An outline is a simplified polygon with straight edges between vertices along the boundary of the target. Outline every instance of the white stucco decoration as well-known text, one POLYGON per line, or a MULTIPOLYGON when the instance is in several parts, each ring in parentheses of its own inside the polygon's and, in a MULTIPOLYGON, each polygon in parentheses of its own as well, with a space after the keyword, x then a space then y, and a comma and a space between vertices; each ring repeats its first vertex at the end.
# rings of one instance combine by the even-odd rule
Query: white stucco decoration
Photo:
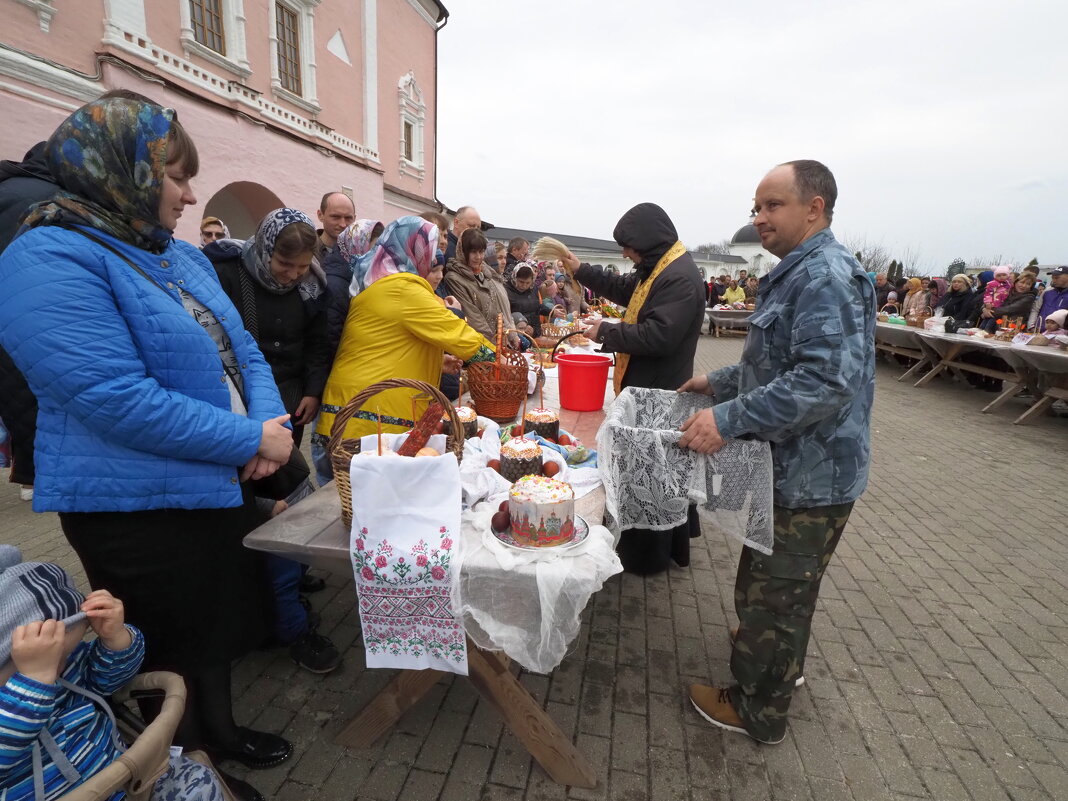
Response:
POLYGON ((351 66, 352 65, 342 33, 339 28, 328 42, 326 48, 331 53, 345 63, 351 66))

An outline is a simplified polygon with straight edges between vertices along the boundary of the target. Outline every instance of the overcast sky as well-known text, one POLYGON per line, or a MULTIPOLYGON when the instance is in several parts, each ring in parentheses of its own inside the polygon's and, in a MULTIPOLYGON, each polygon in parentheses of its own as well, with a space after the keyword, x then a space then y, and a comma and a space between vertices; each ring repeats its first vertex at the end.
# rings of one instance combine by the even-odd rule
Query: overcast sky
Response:
POLYGON ((793 158, 816 158, 831 167, 840 188, 833 228, 839 239, 880 243, 899 256, 910 250, 920 265, 939 271, 956 257, 1063 263, 1068 261, 1068 8, 1064 0, 998 3, 951 0, 728 2, 719 0, 445 0, 451 16, 439 39, 438 197, 451 208, 472 203, 492 224, 610 239, 615 222, 633 204, 649 200, 665 207, 688 247, 729 237, 747 221, 755 186, 770 166, 793 158))

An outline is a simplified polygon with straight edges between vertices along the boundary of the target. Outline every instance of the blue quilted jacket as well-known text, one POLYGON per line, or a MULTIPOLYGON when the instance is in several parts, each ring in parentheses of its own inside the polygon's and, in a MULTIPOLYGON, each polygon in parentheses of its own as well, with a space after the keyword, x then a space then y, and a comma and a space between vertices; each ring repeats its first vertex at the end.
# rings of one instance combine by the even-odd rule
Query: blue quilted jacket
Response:
POLYGON ((39 402, 34 510, 66 512, 131 511, 164 508, 192 509, 234 507, 242 503, 237 471, 256 453, 261 437, 261 422, 285 413, 270 369, 222 288, 210 263, 190 244, 174 240, 162 255, 140 250, 96 230, 91 232, 126 255, 160 286, 154 285, 119 257, 73 231, 41 226, 19 236, 0 256, 0 342, 25 375, 39 402), (229 334, 244 377, 247 418, 231 412, 229 391, 216 343, 182 306, 179 286, 213 311, 229 334))

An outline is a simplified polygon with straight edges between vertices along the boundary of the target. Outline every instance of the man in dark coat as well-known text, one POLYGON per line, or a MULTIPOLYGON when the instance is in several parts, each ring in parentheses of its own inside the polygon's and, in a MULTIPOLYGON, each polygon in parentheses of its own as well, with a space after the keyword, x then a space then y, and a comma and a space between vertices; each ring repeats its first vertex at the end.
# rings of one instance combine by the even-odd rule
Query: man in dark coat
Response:
MULTIPOLYGON (((25 500, 31 499, 35 475, 33 446, 36 432, 37 401, 21 373, 6 352, 0 348, 0 415, 10 433, 12 446, 12 462, 11 481, 22 485, 21 497, 25 500)), ((45 142, 40 142, 27 152, 22 162, 0 161, 0 254, 17 234, 22 217, 31 205, 51 198, 58 189, 48 169, 44 154, 45 142)))
MULTIPOLYGON (((597 294, 625 307, 637 304, 636 293, 647 293, 633 322, 628 319, 634 313, 630 309, 622 322, 609 324, 599 320, 586 334, 600 344, 603 351, 617 353, 617 388, 634 387, 674 390, 692 375, 695 352, 702 327, 706 293, 705 283, 692 257, 679 242, 676 229, 664 209, 652 203, 642 203, 628 211, 619 221, 613 233, 625 256, 635 262, 635 270, 622 276, 582 263, 570 252, 563 266, 574 278, 597 294)), ((665 571, 673 559, 681 568, 689 565, 689 540, 701 533, 695 506, 690 506, 688 522, 668 531, 633 529, 623 531, 617 549, 625 570, 642 575, 665 571)))
MULTIPOLYGON (((630 354, 629 362, 622 377, 622 387, 631 386, 674 390, 692 376, 693 362, 702 325, 706 290, 701 274, 689 253, 684 253, 673 261, 655 278, 635 323, 595 324, 586 335, 601 343, 603 351, 630 354)), ((577 281, 593 290, 596 295, 627 307, 638 287, 652 274, 660 260, 678 241, 675 227, 663 209, 653 203, 643 203, 633 208, 622 217, 614 230, 614 239, 623 247, 624 256, 635 262, 635 269, 623 275, 616 275, 578 261, 571 253, 564 266, 577 281)))

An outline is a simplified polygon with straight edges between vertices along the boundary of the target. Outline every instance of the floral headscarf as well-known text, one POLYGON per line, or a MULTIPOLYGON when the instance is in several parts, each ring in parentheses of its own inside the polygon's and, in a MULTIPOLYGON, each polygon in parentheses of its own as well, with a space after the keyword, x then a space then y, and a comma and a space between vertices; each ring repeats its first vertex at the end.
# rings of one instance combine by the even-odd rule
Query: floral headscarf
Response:
MULTIPOLYGON (((272 293, 280 295, 288 293, 295 288, 293 284, 284 285, 278 282, 271 273, 270 264, 279 234, 288 226, 294 224, 306 224, 314 233, 315 227, 310 218, 301 211, 289 208, 281 208, 270 213, 262 220, 255 235, 244 242, 241 258, 245 268, 259 284, 272 293)), ((303 300, 310 300, 315 298, 325 289, 326 283, 325 275, 317 261, 313 258, 311 268, 296 285, 303 300)))
POLYGON ((425 279, 433 266, 439 229, 434 224, 419 217, 407 216, 391 222, 383 232, 369 258, 360 259, 356 267, 360 272, 354 274, 350 292, 353 296, 366 289, 374 282, 389 275, 404 272, 416 274, 425 279))
POLYGON ((23 223, 28 227, 67 223, 91 226, 143 250, 160 253, 170 244, 173 232, 158 221, 161 188, 166 166, 167 139, 175 112, 156 105, 120 98, 92 101, 72 113, 55 131, 46 143, 45 153, 50 172, 62 190, 52 199, 31 207, 23 223))
POLYGON ((365 255, 371 248, 370 240, 376 226, 380 225, 382 221, 367 219, 359 219, 341 232, 337 238, 337 244, 340 254, 351 264, 355 257, 365 255))

